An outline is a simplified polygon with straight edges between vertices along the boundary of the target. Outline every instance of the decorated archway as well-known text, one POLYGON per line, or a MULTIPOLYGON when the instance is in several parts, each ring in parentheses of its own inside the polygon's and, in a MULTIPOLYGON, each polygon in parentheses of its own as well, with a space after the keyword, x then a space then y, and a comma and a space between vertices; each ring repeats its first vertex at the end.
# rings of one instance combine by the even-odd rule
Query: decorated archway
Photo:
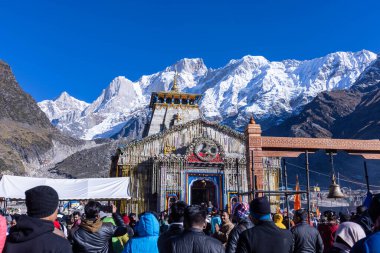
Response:
POLYGON ((190 187, 190 204, 195 204, 199 205, 203 203, 208 204, 210 201, 215 205, 217 201, 217 187, 212 181, 203 179, 199 179, 199 180, 194 181, 190 187))
POLYGON ((187 193, 187 204, 197 204, 199 205, 203 203, 208 204, 211 200, 212 205, 218 207, 223 207, 223 197, 222 199, 223 193, 223 178, 222 174, 194 174, 190 173, 187 178, 188 182, 187 193))

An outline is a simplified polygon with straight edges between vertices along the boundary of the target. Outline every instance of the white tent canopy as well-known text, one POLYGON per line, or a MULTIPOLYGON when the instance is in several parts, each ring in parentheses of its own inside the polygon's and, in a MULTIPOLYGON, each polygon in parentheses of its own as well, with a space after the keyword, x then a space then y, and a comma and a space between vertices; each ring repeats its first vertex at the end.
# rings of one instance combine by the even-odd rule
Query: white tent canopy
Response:
POLYGON ((13 176, 3 175, 0 182, 0 198, 19 199, 25 199, 25 191, 39 185, 48 185, 55 189, 58 193, 60 200, 76 200, 95 199, 99 200, 103 199, 107 200, 122 199, 130 199, 129 187, 130 179, 129 177, 112 178, 99 178, 77 179, 61 179, 39 178, 13 176))

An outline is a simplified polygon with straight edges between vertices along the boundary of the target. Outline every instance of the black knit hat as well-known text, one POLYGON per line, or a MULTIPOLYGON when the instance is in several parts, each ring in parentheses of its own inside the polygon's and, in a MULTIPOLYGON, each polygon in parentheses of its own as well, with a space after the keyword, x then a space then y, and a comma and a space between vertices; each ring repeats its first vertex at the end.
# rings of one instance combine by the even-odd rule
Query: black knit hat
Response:
POLYGON ((57 192, 53 188, 49 186, 38 186, 25 191, 27 211, 28 216, 37 218, 41 218, 48 217, 56 211, 58 207, 59 199, 57 192))
POLYGON ((304 209, 298 209, 300 210, 296 210, 294 214, 294 216, 298 217, 303 221, 307 220, 308 216, 308 214, 306 210, 304 209))
POLYGON ((373 222, 376 222, 377 218, 380 217, 380 194, 375 194, 372 199, 371 203, 368 210, 370 216, 373 222))
POLYGON ((270 214, 271 210, 270 209, 270 204, 267 198, 265 197, 258 197, 260 198, 255 198, 250 204, 250 213, 252 214, 263 215, 270 214))

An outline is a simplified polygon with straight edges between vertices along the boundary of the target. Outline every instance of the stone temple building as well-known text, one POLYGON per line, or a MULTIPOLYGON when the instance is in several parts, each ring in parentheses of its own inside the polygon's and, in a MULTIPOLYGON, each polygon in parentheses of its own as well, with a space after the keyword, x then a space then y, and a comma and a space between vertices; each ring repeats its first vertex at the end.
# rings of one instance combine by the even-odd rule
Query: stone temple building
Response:
POLYGON ((227 209, 231 210, 232 202, 238 199, 247 201, 247 195, 238 195, 238 193, 248 192, 245 139, 244 135, 225 126, 203 120, 198 105, 201 95, 181 92, 177 89, 176 79, 174 79, 172 89, 166 92, 152 92, 150 106, 152 113, 151 119, 145 130, 146 135, 143 139, 134 141, 118 149, 113 157, 110 174, 111 177, 119 177, 126 176, 131 178, 130 194, 133 199, 122 202, 120 207, 122 211, 128 212, 159 211, 167 210, 171 203, 181 199, 189 204, 211 203, 220 209, 227 209))

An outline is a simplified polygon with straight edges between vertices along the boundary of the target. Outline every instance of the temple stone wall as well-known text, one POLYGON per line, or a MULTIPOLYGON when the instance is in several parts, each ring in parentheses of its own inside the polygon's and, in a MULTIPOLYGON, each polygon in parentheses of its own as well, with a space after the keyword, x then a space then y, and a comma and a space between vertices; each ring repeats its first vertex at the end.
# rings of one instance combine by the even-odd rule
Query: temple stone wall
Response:
POLYGON ((195 120, 200 118, 200 112, 198 106, 182 105, 169 104, 169 105, 166 104, 162 105, 155 105, 155 106, 148 133, 148 136, 170 129, 174 125, 184 124, 190 121, 195 120))
POLYGON ((195 120, 184 124, 175 126, 164 132, 149 136, 140 141, 133 142, 123 149, 122 153, 119 157, 118 164, 125 164, 139 156, 152 157, 165 154, 185 155, 188 148, 195 138, 201 137, 211 139, 219 143, 224 151, 226 157, 241 157, 245 155, 245 148, 244 135, 228 128, 217 124, 208 122, 201 120, 195 120))

